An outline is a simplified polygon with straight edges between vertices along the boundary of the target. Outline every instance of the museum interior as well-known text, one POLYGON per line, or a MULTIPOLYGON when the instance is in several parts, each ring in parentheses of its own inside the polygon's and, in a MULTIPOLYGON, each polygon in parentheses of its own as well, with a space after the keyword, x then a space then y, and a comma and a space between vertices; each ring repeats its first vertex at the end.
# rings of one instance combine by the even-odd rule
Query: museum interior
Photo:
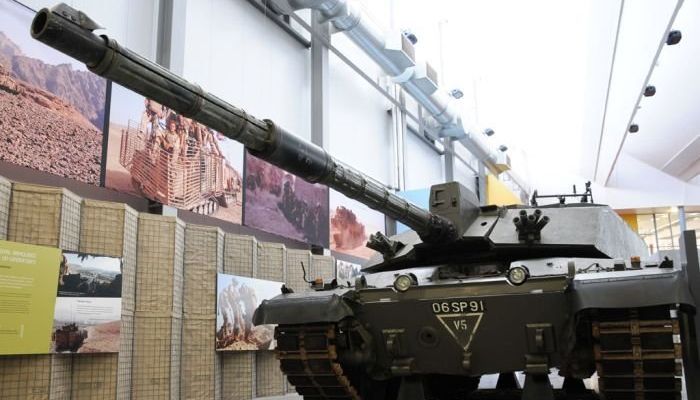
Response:
POLYGON ((700 400, 700 127, 700 0, 467 0, 62 0, 0 0, 0 400, 482 400, 700 400))

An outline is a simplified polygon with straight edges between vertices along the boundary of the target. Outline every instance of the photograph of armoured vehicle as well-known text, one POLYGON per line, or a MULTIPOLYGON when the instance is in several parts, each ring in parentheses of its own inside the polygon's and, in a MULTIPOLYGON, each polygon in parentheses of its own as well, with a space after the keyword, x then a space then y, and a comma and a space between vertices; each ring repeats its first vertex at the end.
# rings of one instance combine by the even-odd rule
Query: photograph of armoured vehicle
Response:
POLYGON ((52 339, 55 347, 54 351, 59 352, 70 352, 74 353, 78 351, 88 336, 87 330, 83 329, 79 329, 75 323, 71 323, 65 325, 60 328, 55 330, 52 335, 52 339))
MULTIPOLYGON (((217 211, 220 206, 228 207, 235 198, 240 199, 241 178, 225 161, 223 157, 215 153, 196 149, 196 144, 190 144, 189 149, 178 153, 173 153, 173 147, 157 145, 149 135, 131 120, 126 130, 122 135, 120 158, 120 162, 131 174, 134 187, 150 199, 182 209, 208 215, 217 211)), ((169 124, 178 126, 176 121, 169 124)))
POLYGON ((259 120, 117 44, 90 31, 96 25, 83 14, 64 6, 59 13, 46 9, 39 11, 31 28, 35 38, 85 63, 92 71, 177 110, 241 143, 253 154, 312 183, 321 183, 413 229, 395 236, 372 235, 366 245, 379 253, 365 266, 352 288, 329 284, 313 292, 287 293, 262 303, 254 315, 255 324, 276 324, 277 353, 282 369, 298 393, 309 399, 425 399, 486 398, 555 399, 681 399, 683 382, 690 399, 697 398, 700 375, 696 331, 698 323, 694 296, 700 295, 700 274, 694 232, 683 233, 684 261, 680 266, 649 261, 644 243, 609 207, 590 203, 508 207, 480 206, 474 193, 454 181, 432 186, 428 210, 422 209, 393 194, 382 185, 332 157, 325 150, 288 133, 269 120, 259 120), (477 389, 482 375, 502 374, 498 387, 489 393, 477 389), (548 376, 555 367, 564 379, 563 388, 554 392, 548 376), (597 375, 597 394, 584 387, 582 379, 597 375), (524 386, 519 389, 512 376, 515 371, 525 372, 524 386))
POLYGON ((226 139, 218 133, 202 124, 187 118, 175 111, 155 101, 115 84, 111 91, 111 107, 105 185, 109 188, 141 196, 177 208, 211 216, 237 223, 241 223, 242 205, 242 149, 240 144, 226 139), (239 155, 233 160, 232 155, 239 155))

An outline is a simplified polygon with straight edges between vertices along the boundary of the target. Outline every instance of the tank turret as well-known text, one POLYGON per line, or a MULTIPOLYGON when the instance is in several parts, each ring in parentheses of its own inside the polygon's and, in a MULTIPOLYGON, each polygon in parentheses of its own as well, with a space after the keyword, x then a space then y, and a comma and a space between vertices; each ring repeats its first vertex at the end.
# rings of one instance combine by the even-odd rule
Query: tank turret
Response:
MULTIPOLYGON (((584 388, 583 380, 597 373, 599 392, 607 399, 680 399, 684 371, 691 398, 700 397, 700 369, 696 333, 700 324, 693 320, 696 300, 688 287, 688 277, 700 282, 694 233, 684 233, 685 262, 675 267, 649 259, 644 243, 611 208, 592 203, 588 188, 580 204, 564 204, 568 195, 556 195, 560 204, 541 206, 479 207, 475 194, 454 181, 432 186, 427 211, 393 194, 382 185, 332 157, 325 150, 285 131, 270 120, 258 119, 119 45, 116 41, 91 32, 99 26, 82 13, 64 5, 38 11, 30 29, 33 37, 86 64, 89 70, 167 106, 242 143, 253 154, 312 183, 321 183, 410 227, 412 231, 389 237, 379 233, 371 236, 368 246, 380 252, 364 268, 354 286, 318 285, 313 292, 295 293, 287 290, 273 299, 264 301, 254 314, 254 324, 275 324, 276 351, 282 370, 299 393, 309 399, 419 399, 494 398, 498 396, 471 397, 483 375, 500 373, 498 392, 511 396, 516 387, 514 371, 526 373, 521 400, 553 399, 555 395, 547 375, 556 367, 565 382, 557 398, 594 400, 598 396, 584 388)), ((346 0, 329 0, 322 5, 341 7, 353 5, 346 0)))

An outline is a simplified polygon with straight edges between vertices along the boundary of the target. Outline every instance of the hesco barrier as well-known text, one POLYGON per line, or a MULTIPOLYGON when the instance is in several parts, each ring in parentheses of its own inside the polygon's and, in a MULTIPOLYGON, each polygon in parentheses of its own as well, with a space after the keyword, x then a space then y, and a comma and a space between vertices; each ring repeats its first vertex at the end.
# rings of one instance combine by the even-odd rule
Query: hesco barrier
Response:
POLYGON ((0 240, 3 240, 7 238, 7 228, 9 212, 9 206, 11 191, 11 183, 7 180, 1 177, 0 178, 0 240))
POLYGON ((258 242, 254 237, 225 233, 214 227, 185 224, 176 218, 139 213, 124 204, 82 199, 65 189, 10 182, 0 176, 0 239, 61 248, 68 250, 123 258, 121 335, 119 353, 99 354, 0 356, 0 400, 107 399, 127 400, 188 399, 209 398, 227 400, 246 400, 254 397, 283 394, 292 388, 286 383, 272 351, 215 352, 216 274, 220 272, 282 282, 297 291, 306 290, 300 263, 304 262, 308 279, 319 277, 332 279, 335 270, 333 257, 311 255, 308 251, 287 250, 283 244, 258 242))
POLYGON ((216 400, 221 399, 221 357, 217 355, 214 346, 214 337, 216 317, 216 285, 218 272, 223 272, 224 236, 220 229, 208 226, 188 225, 185 231, 183 325, 181 385, 181 399, 194 400, 202 398, 216 400))
MULTIPOLYGON (((74 251, 78 250, 81 210, 81 198, 64 189, 18 183, 13 183, 9 206, 8 230, 7 239, 11 241, 62 248, 74 251)), ((60 355, 5 356, 0 358, 0 370, 4 371, 0 377, 0 385, 3 389, 1 397, 11 399, 70 399, 72 379, 72 355, 60 355), (9 388, 7 393, 4 388, 9 388)))
POLYGON ((101 398, 128 398, 131 386, 133 327, 133 314, 136 274, 137 212, 125 204, 90 200, 83 200, 79 248, 81 252, 122 258, 122 315, 119 354, 77 354, 73 356, 72 398, 96 399, 101 398))
MULTIPOLYGON (((256 397, 263 397, 281 395, 286 392, 286 380, 283 375, 273 351, 258 351, 256 354, 256 397)), ((254 276, 255 278, 281 282, 285 282, 286 266, 286 248, 282 244, 262 242, 258 244, 258 254, 257 269, 254 276), (282 269, 278 268, 281 265, 285 267, 282 269)))

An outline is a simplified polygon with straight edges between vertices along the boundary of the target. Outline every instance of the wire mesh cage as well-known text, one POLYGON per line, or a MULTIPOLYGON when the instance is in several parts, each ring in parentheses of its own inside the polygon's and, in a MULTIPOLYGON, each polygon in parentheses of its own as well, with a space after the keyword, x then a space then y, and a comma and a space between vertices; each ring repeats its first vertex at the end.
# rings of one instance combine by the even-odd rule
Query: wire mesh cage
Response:
POLYGON ((10 201, 11 189, 11 182, 0 176, 0 240, 5 240, 7 237, 7 226, 8 222, 10 201))
POLYGON ((133 121, 129 121, 127 129, 122 136, 120 152, 120 163, 130 172, 133 186, 150 199, 181 209, 190 210, 203 214, 211 214, 221 206, 228 206, 238 201, 242 186, 240 176, 214 148, 190 138, 183 140, 179 132, 160 130, 155 134, 146 131, 133 121), (170 141, 159 138, 171 136, 175 138, 170 141))

